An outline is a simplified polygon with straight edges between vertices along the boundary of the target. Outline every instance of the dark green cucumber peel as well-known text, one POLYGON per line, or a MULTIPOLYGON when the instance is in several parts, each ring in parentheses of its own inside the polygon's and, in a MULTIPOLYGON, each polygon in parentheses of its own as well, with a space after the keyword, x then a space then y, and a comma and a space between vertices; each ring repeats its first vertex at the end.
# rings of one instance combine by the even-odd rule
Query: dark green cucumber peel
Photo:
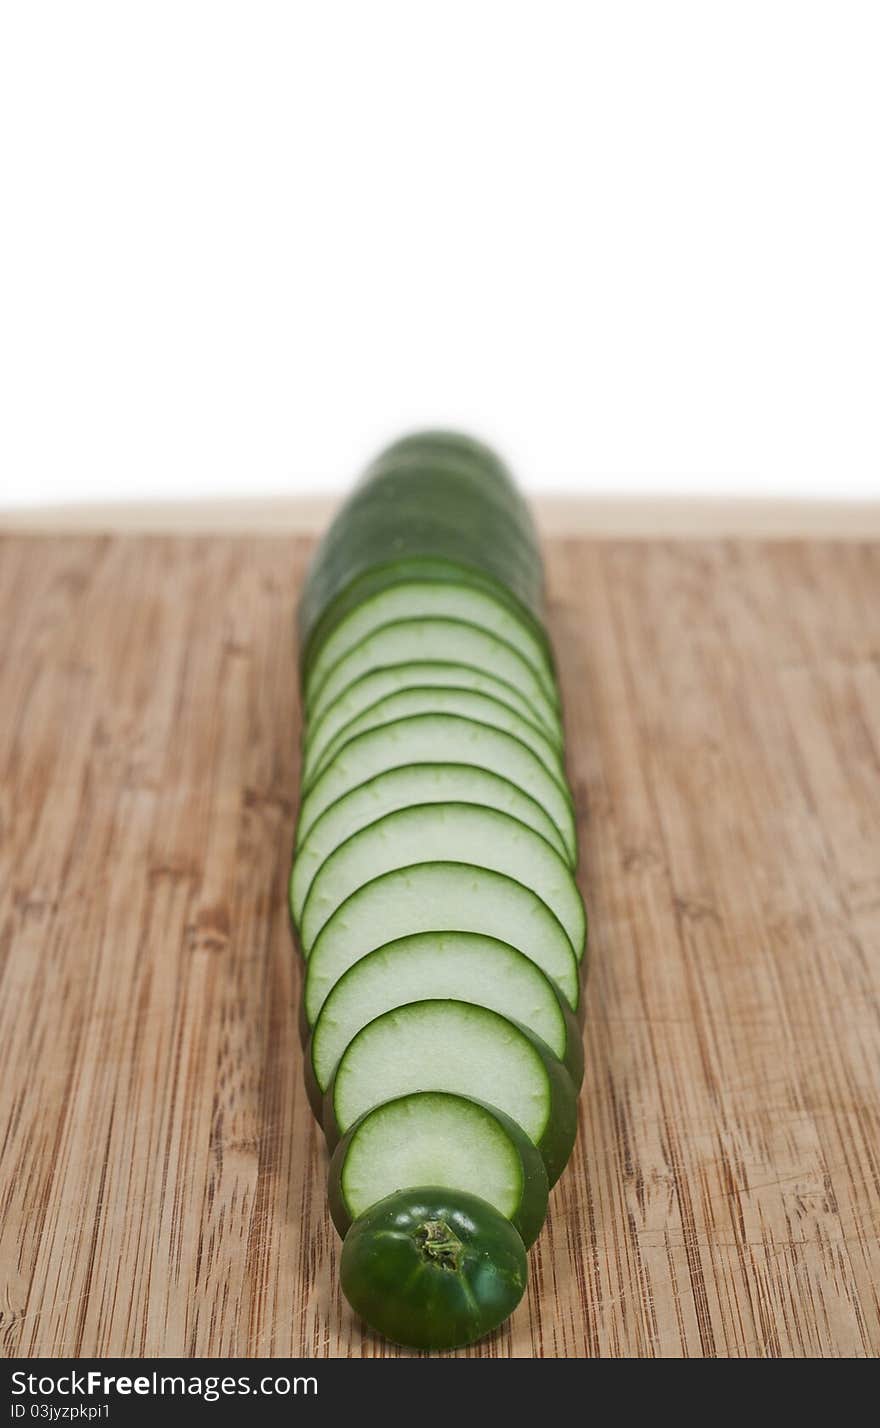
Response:
POLYGON ((357 580, 367 577, 371 570, 415 557, 458 565, 476 579, 500 588, 541 621, 543 572, 537 540, 527 507, 498 459, 471 447, 464 462, 450 459, 447 435, 426 433, 405 444, 395 443, 372 464, 330 527, 312 559, 300 604, 300 646, 305 667, 314 652, 313 640, 319 621, 332 620, 329 610, 357 580))
POLYGON ((393 1193, 356 1220, 344 1239, 340 1264, 341 1286, 350 1305, 369 1325, 393 1341, 421 1350, 444 1351, 476 1341, 502 1323, 514 1311, 526 1288, 528 1270, 525 1247, 515 1227, 481 1198, 461 1191, 452 1192, 436 1187, 418 1187, 393 1193))
POLYGON ((537 557, 532 555, 520 537, 512 535, 493 516, 469 511, 465 504, 463 521, 452 513, 456 506, 463 509, 459 494, 453 491, 446 494, 438 492, 434 507, 424 499, 398 500, 391 509, 378 502, 362 511, 344 510, 344 524, 333 527, 317 551, 307 573, 304 595, 307 626, 314 606, 324 607, 354 579, 376 564, 420 556, 445 559, 467 567, 481 567, 529 610, 538 611, 542 600, 542 573, 537 557))

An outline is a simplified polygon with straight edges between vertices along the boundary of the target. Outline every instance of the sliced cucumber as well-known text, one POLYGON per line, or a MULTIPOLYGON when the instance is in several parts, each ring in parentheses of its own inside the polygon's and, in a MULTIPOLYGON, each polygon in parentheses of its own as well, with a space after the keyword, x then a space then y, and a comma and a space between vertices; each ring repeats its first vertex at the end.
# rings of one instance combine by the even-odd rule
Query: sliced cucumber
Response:
POLYGON ((461 663, 489 673, 518 689, 531 705, 537 720, 555 740, 561 729, 558 710, 531 667, 516 649, 489 633, 465 622, 441 618, 398 620, 375 630, 333 665, 308 711, 310 721, 315 720, 354 681, 374 669, 409 662, 438 661, 461 663))
POLYGON ((461 932, 417 934, 382 946, 353 964, 332 988, 317 1019, 307 1054, 307 1065, 321 1094, 325 1091, 345 1047, 362 1026, 387 1011, 410 1002, 450 997, 487 1007, 532 1029, 563 1062, 577 1087, 583 1079, 583 1052, 579 1023, 553 983, 532 960, 508 944, 489 937, 461 932))
POLYGON ((446 802, 469 802, 508 813, 540 834, 565 858, 566 850, 559 831, 538 803, 509 780, 473 765, 450 763, 417 763, 413 765, 393 768, 355 787, 328 807, 312 825, 296 853, 290 880, 290 904, 294 921, 298 926, 312 880, 327 857, 350 836, 377 819, 401 807, 446 802))
POLYGON ((403 619, 431 617, 446 617, 464 621, 496 635, 518 651, 533 669, 551 699, 555 701, 553 674, 545 643, 537 636, 532 625, 516 614, 510 604, 485 591, 466 584, 456 585, 447 581, 429 582, 425 580, 402 583, 382 590, 355 608, 335 627, 312 662, 303 688, 306 706, 312 703, 332 666, 378 627, 403 619))
POLYGON ((560 833, 570 865, 576 861, 575 821, 569 792, 548 771, 531 749, 507 732, 451 714, 426 714, 413 716, 361 733, 339 749, 332 763, 317 778, 301 802, 296 842, 301 845, 318 819, 335 801, 351 790, 391 768, 421 763, 467 763, 508 779, 545 809, 560 833))
POLYGON ((474 931, 509 943, 529 957, 552 979, 574 1011, 579 1007, 579 966, 565 930, 552 912, 532 890, 498 872, 447 861, 391 871, 358 889, 335 911, 312 946, 306 969, 304 1004, 307 1023, 312 1028, 329 991, 354 962, 383 944, 417 932, 474 931))
POLYGON ((401 1006, 373 1020, 352 1039, 341 1058, 327 1092, 324 1125, 331 1147, 368 1109, 417 1090, 442 1091, 482 1099, 511 1117, 541 1152, 550 1185, 554 1184, 570 1155, 576 1132, 576 1092, 566 1070, 545 1045, 528 1030, 486 1008, 452 1000, 431 1000, 401 1006))
POLYGON ((528 702, 516 689, 491 675, 471 667, 450 662, 424 661, 384 667, 371 672, 357 680, 309 726, 305 740, 301 785, 306 784, 328 745, 333 741, 341 729, 367 710, 392 695, 412 688, 427 689, 449 688, 466 689, 489 696, 524 719, 535 723, 534 712, 528 702))
POLYGON ((401 809, 375 821, 336 848, 315 876, 303 912, 300 928, 302 947, 307 956, 321 930, 336 909, 360 887, 392 870, 427 863, 454 862, 494 870, 531 889, 553 912, 563 926, 578 960, 582 957, 585 937, 585 919, 582 901, 569 867, 552 846, 526 825, 504 813, 467 803, 446 803, 401 809))
POLYGON ((565 776, 560 752, 541 727, 530 719, 524 718, 494 697, 465 688, 429 686, 401 690, 378 701, 348 722, 331 740, 317 760, 306 759, 303 775, 303 786, 306 790, 321 771, 331 763, 338 749, 350 739, 367 730, 413 715, 425 713, 452 713, 511 733, 532 750, 558 782, 563 783, 565 776))
POLYGON ((343 1239, 354 1220, 395 1190, 428 1185, 471 1192, 495 1207, 516 1228, 527 1248, 537 1239, 547 1212, 548 1180, 541 1154, 519 1125, 501 1111, 476 1100, 437 1091, 412 1093, 372 1108, 353 1125, 336 1148, 329 1170, 328 1189, 330 1212, 337 1230, 343 1239))
POLYGON ((414 472, 412 479, 423 479, 422 473, 426 470, 448 467, 471 477, 480 498, 498 504, 507 513, 514 516, 536 544, 536 537, 530 509, 507 466, 489 446, 471 437, 452 431, 431 430, 413 433, 396 441, 374 458, 362 476, 356 490, 368 487, 378 476, 397 471, 414 472))
POLYGON ((533 574, 540 579, 541 563, 534 526, 526 508, 511 510, 504 493, 496 484, 450 463, 411 461, 394 469, 375 473, 353 491, 324 536, 319 550, 320 570, 331 572, 368 549, 371 562, 414 552, 413 535, 421 530, 432 537, 432 554, 455 558, 462 542, 478 543, 482 566, 505 575, 533 574))
POLYGON ((304 632, 308 632, 347 586, 377 565, 401 560, 440 559, 474 569, 508 590, 516 602, 537 613, 542 606, 542 571, 539 559, 495 511, 475 508, 466 500, 460 483, 442 482, 435 492, 413 490, 390 503, 374 501, 358 506, 351 500, 322 540, 309 569, 302 598, 304 632), (472 512, 464 526, 455 511, 469 504, 472 512))
POLYGON ((317 612, 303 599, 298 610, 301 676, 304 687, 313 663, 319 656, 325 642, 339 625, 358 607, 384 591, 400 584, 426 583, 462 586, 477 590, 508 607, 519 622, 528 625, 533 638, 545 650, 547 663, 553 668, 552 652, 543 626, 535 611, 525 606, 511 591, 487 572, 446 559, 417 556, 409 558, 394 558, 370 567, 348 581, 310 625, 309 618, 317 612))
POLYGON ((306 671, 335 624, 371 589, 380 588, 410 570, 442 577, 452 568, 458 580, 503 592, 511 604, 520 606, 539 622, 542 612, 542 570, 538 544, 529 509, 506 468, 489 449, 452 434, 424 433, 386 449, 373 461, 330 526, 313 556, 300 602, 299 623, 303 667, 306 671))

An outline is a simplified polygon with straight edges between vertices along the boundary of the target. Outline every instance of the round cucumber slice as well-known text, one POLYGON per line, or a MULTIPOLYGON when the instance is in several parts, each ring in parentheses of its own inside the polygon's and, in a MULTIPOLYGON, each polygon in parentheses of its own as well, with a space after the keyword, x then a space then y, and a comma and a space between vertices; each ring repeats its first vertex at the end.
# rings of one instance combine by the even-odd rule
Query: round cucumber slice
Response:
POLYGON ((552 776, 530 748, 509 733, 459 716, 448 714, 423 714, 396 721, 356 736, 338 750, 332 763, 319 775, 301 801, 296 842, 301 847, 314 824, 333 803, 354 788, 391 768, 421 763, 453 763, 473 765, 508 779, 545 809, 560 834, 570 865, 576 861, 576 831, 570 795, 552 776))
POLYGON ((553 669, 553 657, 548 638, 538 613, 529 608, 506 587, 485 571, 453 561, 429 556, 416 556, 409 558, 399 558, 373 565, 347 582, 309 625, 309 603, 304 597, 298 608, 298 624, 301 677, 304 686, 314 662, 336 627, 359 606, 386 590, 400 584, 428 583, 461 586, 480 591, 509 608, 520 622, 528 626, 534 639, 544 650, 547 663, 553 669))
POLYGON ((536 727, 534 712, 528 702, 516 689, 491 675, 471 667, 450 662, 427 661, 406 663, 374 670, 353 682, 319 718, 308 726, 304 742, 304 759, 301 782, 305 784, 320 761, 325 750, 341 730, 366 711, 392 695, 411 689, 465 689, 488 696, 536 727))
POLYGON ((305 1019, 312 1028, 329 991, 354 962, 385 943, 414 933, 460 931, 481 933, 509 943, 529 957, 551 978, 573 1010, 578 1008, 580 992, 578 963, 565 930, 551 911, 532 890, 502 874, 466 864, 447 862, 419 865, 390 872, 361 887, 336 909, 313 945, 307 961, 304 994, 305 1019))
POLYGON ((350 739, 367 730, 413 715, 425 713, 453 713, 511 733, 534 752, 557 782, 564 785, 564 771, 560 752, 541 727, 530 719, 526 719, 490 695, 451 686, 427 686, 401 690, 364 710, 340 729, 316 760, 309 760, 307 754, 303 772, 304 790, 331 763, 337 751, 350 739))
POLYGON ((544 1044, 528 1030, 486 1008, 451 1000, 430 1000, 395 1008, 372 1021, 348 1043, 327 1092, 324 1125, 329 1144, 333 1146, 368 1109, 418 1090, 445 1091, 464 1096, 476 1096, 503 1111, 518 1124, 541 1153, 551 1187, 562 1172, 574 1143, 577 1122, 576 1091, 565 1069, 544 1044))
POLYGON ((516 688, 528 700, 537 720, 555 740, 559 738, 561 727, 558 711, 531 667, 517 650, 490 633, 466 622, 442 618, 423 618, 397 621, 376 629, 332 666, 307 714, 312 722, 353 682, 374 669, 409 662, 439 661, 460 663, 491 674, 516 688))
POLYGON ((583 1050, 579 1023, 553 983, 533 961, 510 945, 489 937, 461 932, 419 934, 388 943, 360 959, 346 971, 331 990, 318 1017, 306 1055, 306 1066, 322 1096, 342 1053, 355 1034, 371 1020, 396 1006, 453 995, 458 1000, 485 1006, 532 1029, 562 1061, 576 1086, 583 1080, 583 1050))
POLYGON ((290 880, 290 904, 294 923, 298 926, 312 880, 327 857, 350 836, 377 819, 402 807, 447 802, 468 802, 508 813, 540 834, 565 858, 566 850, 558 829, 538 803, 513 783, 499 775, 472 765, 452 763, 416 763, 390 769, 355 787, 331 804, 312 824, 307 835, 297 849, 290 880))
POLYGON ((376 565, 402 559, 438 557, 479 570, 509 590, 517 601, 536 612, 541 608, 543 579, 540 558, 497 510, 475 506, 457 484, 432 479, 388 502, 351 500, 330 527, 317 550, 307 573, 303 596, 307 629, 350 582, 376 565))
POLYGON ((300 603, 299 620, 303 666, 306 671, 332 627, 370 585, 376 571, 383 570, 378 583, 385 584, 385 571, 407 565, 425 570, 430 563, 442 575, 446 568, 457 567, 467 575, 467 583, 501 590, 538 620, 542 610, 542 569, 537 540, 528 507, 503 464, 488 448, 453 434, 426 433, 384 450, 371 464, 329 528, 313 557, 300 603))
POLYGON ((466 803, 447 803, 402 809, 377 820, 348 839, 331 854, 313 880, 299 927, 303 949, 307 956, 321 930, 338 907, 360 887, 393 870, 428 863, 454 862, 492 869, 531 889, 559 919, 579 962, 583 954, 586 927, 583 904, 569 867, 552 846, 527 826, 504 813, 466 803))
POLYGON ((359 487, 367 487, 377 476, 390 471, 445 464, 474 479, 477 492, 486 499, 497 500, 508 510, 514 513, 524 529, 534 537, 534 529, 529 508, 517 486, 509 469, 500 457, 485 443, 465 434, 452 431, 429 430, 409 434, 384 449, 370 464, 360 479, 359 487))
POLYGON ((443 617, 456 619, 479 627, 500 638, 518 651, 534 670, 550 699, 556 701, 554 678, 546 645, 536 634, 532 625, 520 617, 508 603, 485 591, 469 585, 411 580, 385 589, 366 600, 346 616, 326 639, 313 661, 304 684, 304 698, 307 706, 312 703, 332 666, 378 627, 408 618, 443 617))
POLYGON ((426 1185, 464 1191, 480 1196, 515 1226, 527 1248, 536 1240, 546 1217, 548 1194, 547 1174, 539 1151, 517 1123, 498 1109, 469 1098, 431 1091, 404 1096, 368 1110, 348 1131, 335 1150, 329 1170, 328 1194, 331 1217, 340 1236, 344 1238, 353 1221, 393 1191, 426 1185))

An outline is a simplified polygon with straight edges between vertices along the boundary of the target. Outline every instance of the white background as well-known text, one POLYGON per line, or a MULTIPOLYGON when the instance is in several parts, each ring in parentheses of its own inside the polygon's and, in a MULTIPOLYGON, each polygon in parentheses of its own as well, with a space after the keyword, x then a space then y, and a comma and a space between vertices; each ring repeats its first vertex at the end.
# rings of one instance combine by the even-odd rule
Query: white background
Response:
POLYGON ((464 425, 498 443, 531 487, 612 491, 684 491, 868 496, 880 489, 880 5, 843 0, 566 3, 481 0, 240 3, 5 2, 0 16, 0 504, 311 491, 344 484, 379 443, 419 423, 464 425))

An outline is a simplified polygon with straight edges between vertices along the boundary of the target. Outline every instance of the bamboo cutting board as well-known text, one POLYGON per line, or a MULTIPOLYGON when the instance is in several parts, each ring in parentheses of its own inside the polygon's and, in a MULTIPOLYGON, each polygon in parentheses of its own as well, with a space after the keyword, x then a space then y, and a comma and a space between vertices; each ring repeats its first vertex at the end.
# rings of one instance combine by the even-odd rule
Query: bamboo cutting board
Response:
MULTIPOLYGON (((554 538, 547 545, 551 629, 559 656, 582 844, 582 884, 590 912, 592 961, 579 1141, 532 1259, 529 1294, 511 1321, 470 1354, 502 1356, 746 1356, 877 1355, 880 1331, 880 547, 857 543, 591 541, 554 538)), ((302 538, 9 535, 0 542, 0 1114, 0 1341, 4 1355, 390 1355, 398 1351, 361 1328, 339 1297, 336 1238, 324 1208, 325 1157, 303 1093, 296 1016, 298 977, 284 907, 298 785, 293 612, 310 542, 302 538)))

